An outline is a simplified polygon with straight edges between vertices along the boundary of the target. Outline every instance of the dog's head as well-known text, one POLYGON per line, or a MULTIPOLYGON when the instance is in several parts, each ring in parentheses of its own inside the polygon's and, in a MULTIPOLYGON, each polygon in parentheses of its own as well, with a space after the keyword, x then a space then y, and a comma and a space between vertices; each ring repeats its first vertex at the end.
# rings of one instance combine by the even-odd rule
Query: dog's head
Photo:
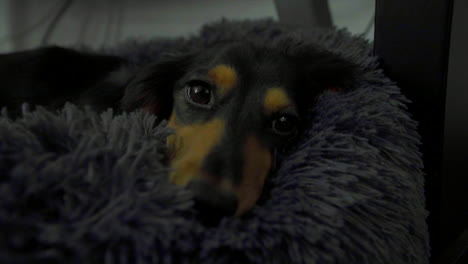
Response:
POLYGON ((268 47, 248 42, 233 42, 215 45, 202 51, 179 55, 169 55, 140 71, 136 75, 127 87, 122 102, 123 109, 128 110, 139 108, 169 119, 169 125, 176 132, 167 139, 169 151, 170 163, 173 170, 169 177, 173 183, 191 188, 200 207, 212 214, 217 213, 221 215, 241 215, 254 206, 260 195, 266 178, 271 170, 274 159, 273 154, 275 149, 291 142, 301 129, 301 116, 321 91, 328 87, 338 87, 346 84, 353 79, 354 65, 329 52, 320 51, 314 47, 300 47, 301 51, 291 52, 294 47, 279 45, 268 47))

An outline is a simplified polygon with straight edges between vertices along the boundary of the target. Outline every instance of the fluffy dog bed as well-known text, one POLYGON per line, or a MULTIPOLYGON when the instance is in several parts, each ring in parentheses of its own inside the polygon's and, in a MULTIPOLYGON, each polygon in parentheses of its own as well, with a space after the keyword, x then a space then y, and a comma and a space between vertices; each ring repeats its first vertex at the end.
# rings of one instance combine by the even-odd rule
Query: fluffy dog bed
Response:
POLYGON ((131 41, 105 51, 130 58, 134 64, 144 64, 169 50, 199 48, 217 41, 240 38, 248 38, 266 42, 281 38, 302 42, 313 42, 360 65, 362 72, 354 85, 339 93, 325 92, 311 111, 307 130, 301 139, 282 159, 282 163, 268 180, 264 197, 251 213, 241 218, 224 218, 218 226, 206 226, 197 220, 190 192, 166 182, 168 169, 163 165, 165 138, 170 131, 165 127, 165 122, 142 112, 115 114, 111 111, 98 113, 69 104, 56 113, 41 108, 31 112, 25 107, 22 118, 11 120, 4 108, 0 120, 0 263, 354 263, 427 263, 429 252, 423 184, 422 164, 416 125, 406 111, 407 101, 396 85, 383 75, 367 41, 343 31, 320 31, 300 32, 269 21, 255 21, 233 22, 223 21, 203 27, 199 36, 174 40, 131 41))

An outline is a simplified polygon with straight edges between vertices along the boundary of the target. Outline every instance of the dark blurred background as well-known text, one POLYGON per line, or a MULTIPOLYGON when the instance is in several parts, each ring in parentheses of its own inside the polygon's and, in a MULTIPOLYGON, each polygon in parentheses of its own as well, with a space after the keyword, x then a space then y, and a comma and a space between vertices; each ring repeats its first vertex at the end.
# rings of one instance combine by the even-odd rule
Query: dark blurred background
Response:
MULTIPOLYGON (((142 38, 183 36, 195 33, 204 23, 218 20, 222 17, 233 19, 279 18, 274 2, 282 2, 288 5, 293 5, 303 1, 245 0, 198 0, 192 1, 176 0, 46 0, 0 0, 0 47, 0 52, 6 52, 36 47, 42 44, 79 45, 84 44, 92 47, 109 46, 130 37, 142 38)), ((375 9, 375 0, 329 0, 329 7, 333 22, 336 26, 348 28, 352 33, 360 34, 366 31, 366 37, 373 40, 373 29, 370 23, 375 9)))

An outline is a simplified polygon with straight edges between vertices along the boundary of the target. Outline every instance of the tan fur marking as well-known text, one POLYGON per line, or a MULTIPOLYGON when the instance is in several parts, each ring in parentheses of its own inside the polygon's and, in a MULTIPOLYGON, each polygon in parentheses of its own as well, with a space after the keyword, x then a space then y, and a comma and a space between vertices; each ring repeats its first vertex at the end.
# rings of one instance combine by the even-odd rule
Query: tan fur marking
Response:
POLYGON ((175 121, 177 117, 176 116, 175 111, 173 110, 169 119, 168 126, 174 129, 176 129, 176 121, 175 121))
POLYGON ((201 166, 203 161, 210 152, 210 151, 220 140, 224 131, 225 125, 224 121, 220 119, 216 119, 205 123, 183 126, 178 125, 175 120, 176 118, 174 113, 173 113, 168 124, 171 127, 175 129, 175 134, 171 135, 167 138, 167 144, 170 152, 171 160, 171 166, 174 170, 170 175, 170 181, 175 184, 180 185, 186 185, 192 179, 200 177, 201 171, 201 166))
POLYGON ((212 80, 216 83, 220 90, 220 94, 223 96, 230 92, 237 83, 237 74, 235 70, 230 66, 223 64, 219 64, 213 68, 208 71, 208 74, 212 80))
POLYGON ((233 188, 235 191, 239 200, 239 204, 235 215, 241 215, 250 209, 256 203, 262 192, 264 183, 270 169, 272 162, 272 156, 269 150, 263 147, 255 136, 249 136, 244 144, 243 151, 243 155, 244 159, 242 179, 239 185, 233 188))
POLYGON ((264 112, 267 114, 271 114, 286 108, 292 105, 290 98, 288 96, 285 91, 281 88, 271 88, 266 91, 263 104, 264 108, 264 112))

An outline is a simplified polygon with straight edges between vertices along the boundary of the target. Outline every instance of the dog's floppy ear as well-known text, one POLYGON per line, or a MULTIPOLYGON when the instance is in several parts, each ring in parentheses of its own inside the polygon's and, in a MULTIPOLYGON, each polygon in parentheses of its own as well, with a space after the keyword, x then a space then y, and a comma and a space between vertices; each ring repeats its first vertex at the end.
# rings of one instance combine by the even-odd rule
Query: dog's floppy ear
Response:
POLYGON ((302 69, 306 82, 310 85, 318 86, 320 92, 324 89, 337 89, 339 90, 347 87, 355 81, 358 70, 357 65, 331 52, 312 47, 302 54, 298 55, 299 68, 302 69))
POLYGON ((165 54, 159 59, 153 63, 138 70, 125 89, 124 95, 121 102, 121 108, 125 111, 130 111, 141 108, 148 112, 155 114, 161 118, 168 118, 172 111, 173 103, 173 89, 176 83, 183 75, 191 63, 193 58, 193 54, 181 53, 165 54))

